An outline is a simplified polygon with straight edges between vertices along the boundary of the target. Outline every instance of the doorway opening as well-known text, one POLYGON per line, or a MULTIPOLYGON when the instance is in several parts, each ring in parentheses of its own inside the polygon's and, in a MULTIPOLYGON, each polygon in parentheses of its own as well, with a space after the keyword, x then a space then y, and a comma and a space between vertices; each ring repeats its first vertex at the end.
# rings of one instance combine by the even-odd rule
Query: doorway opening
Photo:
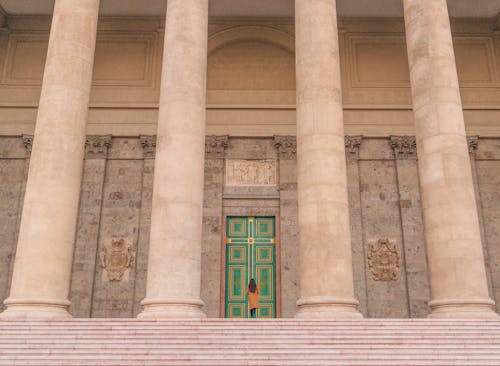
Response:
POLYGON ((229 318, 250 318, 246 290, 250 279, 254 278, 259 288, 260 294, 259 308, 257 312, 257 318, 277 318, 276 283, 276 257, 277 253, 276 246, 276 222, 275 217, 233 216, 228 216, 226 220, 225 259, 225 302, 224 317, 229 318))

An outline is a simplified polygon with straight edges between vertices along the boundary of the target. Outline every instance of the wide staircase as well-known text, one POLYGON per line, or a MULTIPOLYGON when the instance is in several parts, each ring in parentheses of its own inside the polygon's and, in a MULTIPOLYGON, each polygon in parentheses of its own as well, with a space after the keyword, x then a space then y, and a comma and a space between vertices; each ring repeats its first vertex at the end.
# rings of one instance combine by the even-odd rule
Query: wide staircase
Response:
POLYGON ((228 320, 224 319, 157 321, 145 321, 130 319, 75 319, 66 321, 0 322, 0 365, 33 365, 56 366, 90 365, 109 366, 146 365, 285 365, 289 366, 298 365, 395 365, 399 366, 458 365, 500 365, 500 321, 450 320, 391 320, 387 319, 347 321, 303 320, 286 319, 272 320, 228 320))

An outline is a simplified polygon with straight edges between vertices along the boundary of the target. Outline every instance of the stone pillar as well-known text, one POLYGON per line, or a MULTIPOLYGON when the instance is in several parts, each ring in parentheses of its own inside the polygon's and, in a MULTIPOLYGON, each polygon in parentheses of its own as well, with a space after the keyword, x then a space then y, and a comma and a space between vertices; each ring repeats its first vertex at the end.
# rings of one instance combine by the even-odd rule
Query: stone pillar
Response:
POLYGON ((359 302, 359 310, 365 317, 368 313, 368 296, 366 275, 365 266, 365 259, 366 255, 364 246, 363 235, 363 223, 361 206, 359 157, 361 145, 363 140, 362 136, 345 136, 345 143, 347 171, 348 190, 350 221, 353 270, 355 295, 359 302))
POLYGON ((111 135, 88 135, 85 144, 85 158, 84 162, 76 236, 75 240, 70 292, 71 305, 69 311, 76 318, 90 318, 92 314, 92 299, 95 286, 96 256, 98 251, 99 233, 102 218, 103 198, 108 152, 111 146, 112 140, 111 135))
POLYGON ((314 317, 333 318, 362 317, 358 310, 358 301, 354 298, 349 211, 346 178, 346 169, 338 37, 337 28, 336 2, 332 0, 295 0, 297 103, 297 152, 300 272, 300 293, 301 297, 297 303, 299 309, 296 316, 306 318, 314 317))
POLYGON ((200 298, 202 214, 204 178, 206 72, 207 64, 208 0, 169 0, 167 6, 166 24, 155 165, 146 297, 142 302, 144 309, 138 317, 145 318, 192 317, 196 318, 205 316, 201 309, 203 303, 200 298))
POLYGON ((480 318, 497 317, 493 310, 494 302, 489 298, 476 204, 467 145, 462 107, 446 0, 404 0, 406 32, 418 153, 418 164, 431 287, 430 317, 480 318))
POLYGON ((70 277, 84 155, 85 133, 93 67, 99 0, 56 0, 55 4, 37 119, 14 268, 10 296, 5 302, 7 308, 1 318, 59 318, 68 317, 70 277))
POLYGON ((420 195, 418 179, 417 155, 416 140, 414 136, 390 136, 389 143, 394 152, 395 164, 399 197, 399 206, 401 221, 402 242, 404 253, 404 261, 403 265, 405 269, 409 311, 410 318, 426 317, 430 310, 428 306, 429 295, 429 285, 428 272, 420 195))

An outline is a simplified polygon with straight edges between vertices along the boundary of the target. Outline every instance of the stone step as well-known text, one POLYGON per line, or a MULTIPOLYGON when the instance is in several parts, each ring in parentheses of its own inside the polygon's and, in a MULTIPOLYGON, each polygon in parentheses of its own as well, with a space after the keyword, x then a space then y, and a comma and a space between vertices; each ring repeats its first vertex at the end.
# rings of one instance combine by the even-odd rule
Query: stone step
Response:
POLYGON ((500 365, 500 321, 389 320, 326 321, 316 320, 227 320, 223 319, 156 321, 113 319, 73 319, 65 321, 0 322, 0 365, 19 366, 81 366, 192 365, 207 366, 246 365, 265 366, 269 365, 304 366, 328 365, 335 366, 379 366, 383 365, 412 366, 480 366, 500 365))
MULTIPOLYGON (((214 343, 202 343, 190 344, 180 343, 170 344, 160 343, 156 344, 146 343, 133 344, 133 350, 152 350, 156 349, 167 350, 194 350, 203 349, 210 350, 214 349, 259 350, 279 349, 286 350, 302 350, 306 349, 317 350, 321 350, 327 347, 330 349, 338 349, 350 351, 369 350, 371 351, 391 349, 395 350, 399 349, 423 351, 424 350, 432 350, 443 351, 452 350, 478 352, 489 351, 492 353, 499 353, 498 344, 469 344, 465 345, 461 343, 449 344, 414 344, 410 343, 388 344, 368 344, 322 343, 282 344, 270 343, 250 345, 242 343, 232 343, 224 344, 212 342, 214 343)), ((107 350, 127 350, 131 348, 129 343, 125 344, 116 343, 110 344, 93 343, 91 344, 72 344, 59 344, 50 348, 51 351, 59 350, 63 351, 68 349, 85 351, 98 349, 107 350)), ((26 344, 4 345, 0 347, 5 354, 18 352, 20 349, 30 351, 47 350, 47 344, 40 343, 27 348, 26 344)))
POLYGON ((229 326, 236 324, 285 326, 310 325, 362 326, 393 326, 397 325, 444 326, 448 325, 455 326, 461 326, 465 325, 474 326, 491 325, 498 326, 498 321, 494 320, 483 320, 475 321, 468 319, 444 320, 438 319, 434 320, 422 319, 401 320, 397 319, 379 319, 353 320, 349 321, 345 320, 315 320, 279 319, 233 319, 229 320, 225 319, 195 320, 180 319, 174 320, 156 320, 148 321, 136 319, 108 319, 98 318, 88 319, 72 318, 74 319, 51 321, 46 320, 10 321, 0 321, 0 325, 11 325, 15 326, 24 325, 65 325, 69 326, 88 325, 122 325, 120 324, 143 326, 166 325, 195 325, 199 326, 210 325, 215 325, 219 326, 225 324, 229 326))
POLYGON ((136 366, 140 365, 157 366, 235 366, 239 365, 252 366, 314 366, 421 366, 498 366, 498 360, 427 360, 416 360, 408 361, 384 359, 372 360, 368 361, 364 360, 336 360, 332 359, 320 360, 287 360, 283 363, 276 360, 229 360, 225 359, 197 360, 148 359, 148 361, 143 363, 135 360, 130 361, 126 360, 95 360, 75 360, 69 363, 65 360, 51 360, 49 364, 46 360, 12 360, 4 361, 0 360, 0 366, 89 366, 136 366))

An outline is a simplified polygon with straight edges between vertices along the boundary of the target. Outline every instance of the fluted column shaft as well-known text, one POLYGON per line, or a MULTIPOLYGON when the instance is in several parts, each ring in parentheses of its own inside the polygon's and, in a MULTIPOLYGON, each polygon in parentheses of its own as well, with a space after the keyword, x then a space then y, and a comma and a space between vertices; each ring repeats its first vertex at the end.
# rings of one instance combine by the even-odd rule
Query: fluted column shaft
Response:
POLYGON ((462 107, 446 0, 404 0, 404 10, 418 154, 419 173, 432 298, 429 304, 432 310, 431 317, 495 317, 493 310, 493 301, 489 298, 475 197, 466 138, 462 107))
POLYGON ((358 302, 354 297, 348 203, 346 180, 346 169, 338 37, 336 9, 336 0, 295 0, 297 106, 298 209, 299 217, 300 285, 301 297, 298 302, 299 310, 296 317, 326 317, 331 318, 362 317, 357 310, 358 302))
POLYGON ((38 111, 16 255, 13 272, 10 296, 5 302, 7 309, 1 316, 5 318, 46 318, 71 317, 67 311, 74 241, 76 228, 80 187, 82 173, 86 125, 94 59, 99 0, 56 0, 53 15, 47 56, 38 111))
POLYGON ((204 179, 205 111, 208 15, 208 0, 168 0, 167 10, 156 153, 146 297, 143 301, 144 311, 138 316, 144 318, 191 317, 203 317, 200 289, 202 214, 204 179))

